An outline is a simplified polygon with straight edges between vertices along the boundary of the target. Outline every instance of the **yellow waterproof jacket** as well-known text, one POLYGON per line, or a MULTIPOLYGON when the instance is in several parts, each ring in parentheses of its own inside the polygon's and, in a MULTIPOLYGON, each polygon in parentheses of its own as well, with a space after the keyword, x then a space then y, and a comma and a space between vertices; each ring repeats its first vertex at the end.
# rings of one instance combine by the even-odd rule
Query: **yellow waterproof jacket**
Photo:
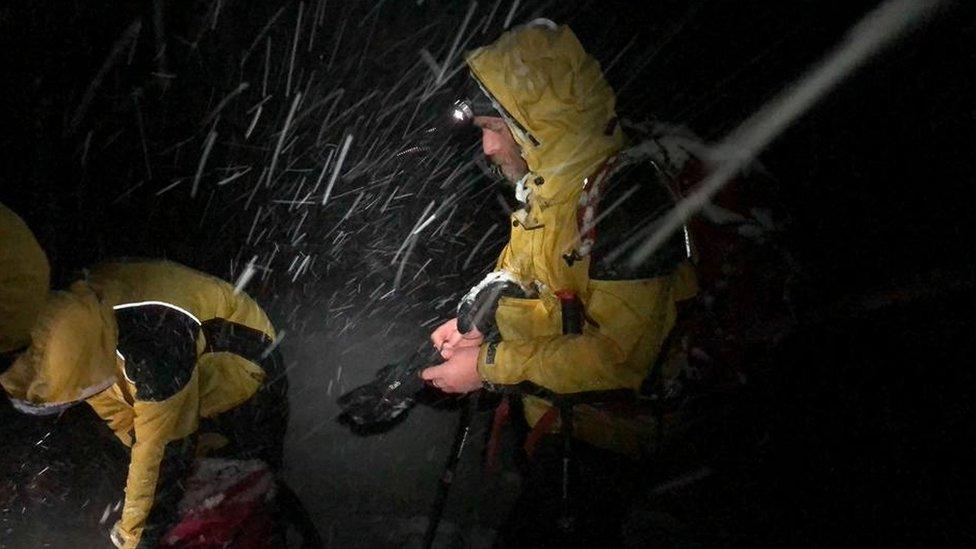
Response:
POLYGON ((20 217, 0 203, 0 354, 20 349, 29 343, 32 326, 47 297, 50 280, 50 270, 47 258, 31 231, 20 217))
MULTIPOLYGON (((586 254, 570 265, 563 256, 582 249, 578 216, 584 185, 600 172, 602 166, 625 146, 625 137, 616 122, 614 93, 604 78, 597 61, 588 55, 567 26, 527 25, 504 34, 496 43, 469 53, 466 59, 472 74, 503 113, 531 172, 518 188, 526 207, 513 214, 510 238, 495 267, 520 283, 522 287, 538 290, 537 299, 500 298, 495 318, 502 341, 482 348, 477 366, 485 382, 509 386, 526 380, 560 393, 626 388, 638 389, 649 371, 676 319, 676 302, 691 297, 696 291, 693 273, 687 263, 669 275, 637 280, 596 280, 589 277, 590 259, 586 254), (573 291, 583 303, 587 318, 581 335, 563 336, 560 304, 554 293, 563 290, 573 291)), ((580 438, 604 447, 636 455, 648 440, 641 440, 636 427, 587 407, 577 407, 573 429, 580 438)), ((528 423, 534 426, 550 405, 534 397, 524 398, 528 423)), ((648 215, 656 205, 647 205, 648 215)))
POLYGON ((107 263, 93 268, 87 280, 74 283, 68 292, 53 293, 32 332, 32 345, 0 379, 16 408, 29 413, 53 412, 84 398, 124 444, 132 448, 120 532, 128 548, 157 542, 167 524, 154 515, 164 499, 171 512, 179 497, 171 491, 192 456, 193 435, 201 418, 208 418, 242 404, 258 390, 265 376, 258 363, 260 350, 273 342, 276 333, 266 315, 252 299, 221 280, 168 261, 107 263), (227 333, 249 336, 251 346, 228 343, 227 333), (143 329, 139 323, 144 318, 159 323, 163 330, 143 329), (145 356, 144 348, 157 349, 162 358, 145 356), (151 529, 143 540, 144 529, 151 529))

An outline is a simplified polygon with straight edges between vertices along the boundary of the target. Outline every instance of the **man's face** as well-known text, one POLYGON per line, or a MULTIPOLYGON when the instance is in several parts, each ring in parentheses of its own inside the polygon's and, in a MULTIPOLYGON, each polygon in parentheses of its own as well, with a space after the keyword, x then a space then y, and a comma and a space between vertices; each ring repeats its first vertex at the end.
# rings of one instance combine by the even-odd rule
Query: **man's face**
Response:
POLYGON ((474 124, 482 130, 482 142, 484 154, 489 157, 492 163, 498 166, 505 178, 512 183, 519 181, 528 171, 527 164, 520 154, 521 150, 504 120, 500 117, 479 116, 474 118, 474 124))

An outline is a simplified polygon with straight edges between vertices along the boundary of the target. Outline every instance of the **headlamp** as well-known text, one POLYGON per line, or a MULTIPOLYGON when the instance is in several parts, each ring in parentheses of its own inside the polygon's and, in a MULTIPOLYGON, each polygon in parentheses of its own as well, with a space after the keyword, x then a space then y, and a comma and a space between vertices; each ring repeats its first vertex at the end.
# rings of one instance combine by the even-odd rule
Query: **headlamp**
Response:
POLYGON ((455 101, 452 107, 451 114, 452 122, 460 126, 472 124, 475 117, 483 116, 496 117, 501 117, 511 126, 535 146, 541 143, 529 132, 499 103, 493 99, 485 87, 480 84, 475 75, 471 73, 463 98, 455 101))
POLYGON ((469 124, 473 122, 475 115, 469 100, 466 99, 456 100, 453 106, 452 117, 454 122, 460 124, 469 124))

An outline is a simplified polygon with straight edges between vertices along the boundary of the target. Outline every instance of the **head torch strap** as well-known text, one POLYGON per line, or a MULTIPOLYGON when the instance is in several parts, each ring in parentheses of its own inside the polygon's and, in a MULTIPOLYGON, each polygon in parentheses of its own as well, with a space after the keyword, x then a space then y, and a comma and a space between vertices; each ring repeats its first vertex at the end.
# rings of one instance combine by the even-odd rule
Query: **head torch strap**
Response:
POLYGON ((472 71, 470 77, 477 87, 477 91, 473 91, 470 96, 478 97, 478 91, 488 101, 495 112, 491 113, 485 113, 479 112, 477 101, 470 98, 468 104, 475 116, 490 116, 499 115, 506 120, 506 122, 516 129, 526 140, 531 142, 535 146, 539 146, 540 142, 536 139, 534 135, 521 125, 489 91, 472 71))

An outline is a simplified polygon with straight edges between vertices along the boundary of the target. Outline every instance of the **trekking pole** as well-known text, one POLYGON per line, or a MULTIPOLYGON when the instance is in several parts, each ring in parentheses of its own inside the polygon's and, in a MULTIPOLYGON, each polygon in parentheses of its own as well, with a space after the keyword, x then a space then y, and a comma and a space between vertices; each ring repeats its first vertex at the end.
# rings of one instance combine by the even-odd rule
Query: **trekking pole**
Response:
POLYGON ((567 534, 573 531, 574 522, 571 505, 570 490, 571 463, 572 457, 573 415, 573 404, 564 399, 559 399, 555 402, 559 409, 560 421, 560 434, 562 442, 561 497, 561 515, 557 521, 560 530, 567 534))
POLYGON ((441 520, 444 507, 454 478, 454 474, 467 441, 473 417, 478 405, 480 391, 468 396, 466 405, 462 408, 457 432, 443 473, 438 486, 438 490, 429 515, 429 520, 424 539, 424 548, 430 549, 436 536, 437 529, 441 520))
MULTIPOLYGON (((559 412, 560 420, 560 433, 562 445, 561 494, 561 512, 557 522, 558 526, 563 533, 568 534, 573 530, 573 519, 570 494, 570 485, 572 450, 574 399, 564 396, 558 396, 553 401, 559 412)), ((562 290, 555 292, 561 304, 562 331, 565 336, 576 336, 582 334, 584 319, 583 306, 577 294, 570 290, 562 290)))

